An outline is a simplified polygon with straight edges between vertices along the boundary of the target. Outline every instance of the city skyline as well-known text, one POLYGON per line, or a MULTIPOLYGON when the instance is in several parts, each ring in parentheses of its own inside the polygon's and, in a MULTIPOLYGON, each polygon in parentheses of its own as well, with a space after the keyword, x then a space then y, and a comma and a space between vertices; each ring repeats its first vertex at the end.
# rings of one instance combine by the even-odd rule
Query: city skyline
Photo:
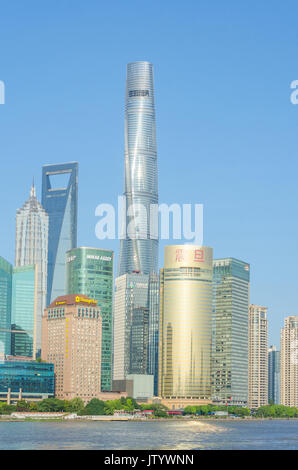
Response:
MULTIPOLYGON (((40 165, 75 160, 79 161, 81 182, 79 209, 78 244, 110 249, 118 253, 118 242, 98 241, 94 234, 96 205, 103 200, 112 202, 122 186, 123 170, 123 122, 125 65, 132 60, 149 59, 158 72, 156 84, 156 105, 158 113, 158 140, 160 201, 203 202, 205 206, 205 244, 214 247, 214 258, 233 257, 247 260, 252 267, 251 301, 256 304, 267 304, 270 312, 269 332, 270 343, 279 344, 279 333, 285 316, 295 314, 298 308, 295 295, 296 275, 294 268, 297 256, 292 249, 297 233, 295 218, 296 187, 293 179, 296 171, 298 109, 290 103, 290 84, 298 75, 295 57, 296 47, 294 18, 287 17, 287 28, 280 29, 280 23, 286 18, 284 8, 276 6, 269 12, 259 5, 258 18, 247 8, 244 15, 235 3, 233 11, 234 28, 226 28, 224 7, 218 2, 214 23, 206 22, 209 7, 202 7, 200 19, 194 14, 180 22, 173 17, 178 14, 177 3, 168 8, 160 5, 160 14, 155 17, 156 9, 148 14, 148 23, 142 26, 147 33, 155 18, 156 38, 150 39, 143 33, 138 41, 132 38, 119 42, 125 25, 133 25, 133 15, 119 4, 114 17, 117 34, 109 35, 113 52, 98 45, 107 31, 99 15, 107 15, 108 9, 101 11, 94 4, 82 22, 75 6, 71 18, 67 21, 68 39, 57 33, 59 41, 52 41, 40 8, 36 7, 36 21, 30 18, 23 5, 19 7, 27 22, 21 22, 28 33, 20 53, 5 25, 0 34, 7 34, 9 47, 3 51, 3 71, 1 77, 6 86, 5 106, 0 106, 1 136, 0 151, 3 156, 2 197, 9 192, 10 197, 3 209, 8 226, 0 235, 3 258, 13 261, 14 212, 24 201, 26 187, 33 175, 39 178, 40 165), (178 31, 173 46, 164 32, 164 21, 169 16, 167 27, 170 32, 178 31), (37 33, 43 38, 46 54, 38 47, 31 47, 37 33), (287 279, 275 267, 285 261, 288 271, 287 279), (15 189, 11 192, 7 175, 14 175, 15 189), (74 45, 78 46, 76 58, 66 54, 74 45), (26 162, 21 172, 14 172, 23 156, 26 162), (60 67, 59 80, 56 74, 57 60, 60 67), (108 175, 98 183, 98 175, 104 174, 108 175), (261 47, 256 48, 251 33, 261 47), (28 66, 24 74, 23 66, 25 59, 28 66), (284 249, 276 251, 276 246, 281 244, 284 249), (83 64, 78 70, 78 56, 83 64), (78 44, 78 29, 82 34, 78 44), (20 87, 18 76, 23 76, 20 87)), ((12 15, 12 7, 4 6, 3 18, 12 15)), ((66 21, 68 11, 65 6, 61 8, 61 19, 66 21)), ((165 243, 160 243, 160 267, 163 261, 162 253, 165 243)), ((48 22, 54 23, 54 15, 49 11, 48 22)), ((38 200, 42 199, 38 179, 38 200)), ((193 4, 195 14, 199 8, 193 4)))
MULTIPOLYGON (((47 165, 42 165, 43 175, 40 185, 41 191, 40 189, 41 195, 45 200, 49 185, 44 184, 44 191, 42 188, 43 182, 47 176, 48 177, 47 173, 53 171, 53 175, 59 174, 60 169, 62 173, 70 173, 70 178, 67 177, 67 183, 65 188, 53 188, 59 192, 66 190, 70 194, 71 186, 75 184, 74 194, 74 198, 75 204, 78 204, 78 195, 77 197, 78 189, 78 162, 66 162, 64 163, 58 163, 47 165)), ((106 248, 102 248, 103 245, 106 246, 106 241, 101 239, 98 243, 99 246, 93 247, 91 249, 106 250, 110 250, 106 248)), ((34 182, 31 191, 30 196, 34 195, 34 198, 36 198, 36 186, 34 182)), ((77 227, 73 232, 73 239, 77 239, 80 233, 77 227)), ((163 261, 163 256, 159 261, 159 267, 158 272, 160 268, 161 269, 163 261)), ((66 285, 65 283, 64 293, 62 287, 60 290, 60 294, 63 295, 66 291, 66 285)), ((121 247, 118 251, 117 249, 115 258, 119 262, 119 258, 116 256, 120 253, 121 247)), ((170 245, 174 246, 177 240, 170 240, 170 245)), ((114 270, 114 282, 116 278, 115 271, 117 272, 117 264, 114 270)), ((287 314, 285 313, 282 318, 282 322, 286 318, 287 314)), ((113 240, 108 240, 108 243, 112 244, 113 240)), ((280 330, 283 326, 281 325, 278 333, 280 336, 280 330)), ((74 219, 76 221, 77 216, 75 213, 74 219)), ((186 246, 189 242, 185 241, 184 243, 186 246)), ((279 344, 278 339, 275 343, 279 344)), ((139 63, 144 63, 143 61, 139 61, 139 63)), ((78 209, 74 209, 74 214, 76 211, 78 209)), ((39 204, 43 209, 43 205, 39 204)), ((65 281, 66 283, 66 277, 64 277, 65 281)), ((47 294, 49 297, 49 290, 47 294)), ((6 258, 4 255, 4 261, 6 258)), ((121 241, 120 242, 120 248, 121 246, 121 241)), ((270 340, 269 342, 274 342, 270 340)), ((118 266, 119 269, 119 263, 118 266)))

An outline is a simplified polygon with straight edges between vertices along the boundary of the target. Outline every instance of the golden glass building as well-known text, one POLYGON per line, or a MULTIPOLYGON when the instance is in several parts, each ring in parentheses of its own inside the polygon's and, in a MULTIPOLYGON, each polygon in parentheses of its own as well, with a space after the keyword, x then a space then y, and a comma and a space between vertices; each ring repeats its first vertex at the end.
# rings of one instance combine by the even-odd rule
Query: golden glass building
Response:
POLYGON ((212 284, 213 252, 212 248, 193 245, 175 245, 165 247, 165 256, 164 267, 161 271, 160 290, 160 326, 159 349, 159 396, 168 399, 211 399, 211 367, 212 317, 212 284))

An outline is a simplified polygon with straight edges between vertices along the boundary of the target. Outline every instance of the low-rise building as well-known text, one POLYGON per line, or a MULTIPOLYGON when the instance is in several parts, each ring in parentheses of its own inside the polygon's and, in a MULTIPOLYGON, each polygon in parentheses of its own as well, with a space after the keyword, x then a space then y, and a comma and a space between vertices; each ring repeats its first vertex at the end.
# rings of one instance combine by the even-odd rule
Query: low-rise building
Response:
POLYGON ((127 396, 141 401, 145 400, 150 399, 154 396, 154 376, 145 374, 129 374, 125 380, 113 380, 112 385, 114 392, 118 391, 125 392, 127 396))
POLYGON ((54 365, 50 363, 32 361, 32 358, 8 356, 2 356, 0 359, 0 400, 5 401, 8 403, 22 399, 29 401, 37 401, 54 396, 54 365))

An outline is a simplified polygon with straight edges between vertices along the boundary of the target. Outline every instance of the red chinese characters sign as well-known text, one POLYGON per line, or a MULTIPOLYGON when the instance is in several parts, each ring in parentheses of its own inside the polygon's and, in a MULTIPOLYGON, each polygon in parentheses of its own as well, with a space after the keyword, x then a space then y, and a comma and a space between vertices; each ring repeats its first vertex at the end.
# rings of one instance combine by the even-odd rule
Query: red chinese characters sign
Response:
MULTIPOLYGON (((193 253, 193 261, 196 262, 204 262, 204 251, 201 249, 195 249, 193 253)), ((181 262, 186 261, 185 255, 187 252, 182 249, 178 248, 180 249, 176 249, 176 262, 181 262)))
POLYGON ((176 252, 176 262, 180 262, 184 261, 184 253, 183 249, 177 249, 176 252))
POLYGON ((204 254, 203 250, 199 249, 198 249, 194 251, 194 261, 197 262, 204 262, 204 254))

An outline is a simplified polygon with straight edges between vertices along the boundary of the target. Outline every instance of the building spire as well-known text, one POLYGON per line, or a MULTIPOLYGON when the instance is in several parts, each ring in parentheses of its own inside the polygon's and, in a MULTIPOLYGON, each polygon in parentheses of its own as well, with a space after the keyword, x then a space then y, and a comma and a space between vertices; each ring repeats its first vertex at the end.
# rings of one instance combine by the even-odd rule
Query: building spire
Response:
POLYGON ((31 189, 30 194, 31 199, 32 197, 36 197, 36 192, 34 182, 34 177, 33 177, 31 189))

